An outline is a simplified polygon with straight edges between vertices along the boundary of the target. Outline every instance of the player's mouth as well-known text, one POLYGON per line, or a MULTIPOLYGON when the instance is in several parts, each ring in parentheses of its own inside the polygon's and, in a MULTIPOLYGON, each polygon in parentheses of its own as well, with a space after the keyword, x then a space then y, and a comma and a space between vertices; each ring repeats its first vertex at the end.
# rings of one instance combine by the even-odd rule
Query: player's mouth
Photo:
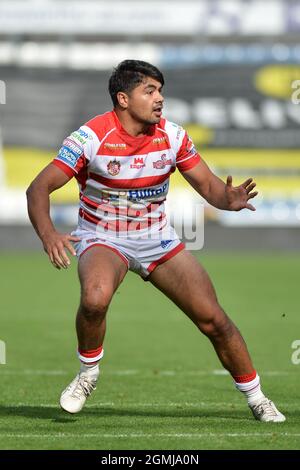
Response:
POLYGON ((158 116, 156 117, 160 117, 162 115, 162 111, 163 107, 161 106, 157 106, 159 107, 154 108, 153 112, 158 116))

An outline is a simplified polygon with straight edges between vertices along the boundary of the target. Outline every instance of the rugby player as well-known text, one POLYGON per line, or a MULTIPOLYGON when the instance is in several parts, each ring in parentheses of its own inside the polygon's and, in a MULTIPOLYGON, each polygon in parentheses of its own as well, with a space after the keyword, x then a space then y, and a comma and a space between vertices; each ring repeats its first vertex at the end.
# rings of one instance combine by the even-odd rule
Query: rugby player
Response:
POLYGON ((155 66, 139 60, 125 60, 114 69, 109 80, 109 91, 113 104, 113 110, 93 118, 66 138, 57 156, 33 181, 27 191, 29 216, 51 262, 56 269, 66 268, 71 264, 66 250, 79 258, 78 270, 81 287, 81 296, 76 321, 80 367, 79 373, 61 394, 60 405, 67 412, 76 413, 81 410, 88 396, 95 390, 99 372, 99 362, 102 357, 108 307, 115 292, 129 269, 151 283, 173 301, 211 342, 222 364, 230 372, 236 387, 244 394, 256 420, 268 422, 282 422, 286 418, 262 392, 259 377, 253 365, 245 343, 239 331, 219 304, 210 278, 198 261, 186 249, 167 219, 164 208, 164 202, 167 196, 170 176, 177 168, 194 189, 214 207, 228 211, 256 210, 250 202, 257 194, 254 190, 256 183, 250 178, 238 186, 234 186, 230 175, 225 183, 214 174, 199 155, 185 129, 162 118, 164 76, 155 66), (80 189, 78 228, 70 234, 58 233, 49 216, 49 195, 67 183, 75 176, 80 189))

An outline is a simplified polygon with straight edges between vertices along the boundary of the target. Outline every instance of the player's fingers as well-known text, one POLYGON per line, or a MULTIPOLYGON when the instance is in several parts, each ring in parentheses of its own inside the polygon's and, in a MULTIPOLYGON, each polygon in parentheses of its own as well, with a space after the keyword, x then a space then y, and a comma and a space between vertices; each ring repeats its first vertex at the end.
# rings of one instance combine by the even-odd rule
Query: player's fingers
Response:
POLYGON ((54 260, 54 256, 51 250, 48 250, 45 246, 44 249, 48 256, 50 261, 54 268, 55 267, 57 269, 61 269, 61 268, 57 266, 54 260))
POLYGON ((67 269, 70 264, 70 261, 66 253, 65 248, 65 241, 61 241, 57 244, 58 254, 63 264, 63 267, 67 269))
POLYGON ((252 211, 256 211, 256 209, 253 205, 249 204, 246 204, 246 208, 252 211))
POLYGON ((247 187, 253 180, 253 178, 251 178, 247 179, 244 183, 243 182, 241 186, 245 188, 247 188, 247 187))
POLYGON ((76 242, 81 241, 81 238, 76 236, 68 235, 67 234, 67 239, 71 241, 75 241, 76 242))
POLYGON ((61 258, 57 248, 55 246, 53 249, 54 260, 55 266, 59 266, 61 268, 65 268, 64 264, 61 258))
POLYGON ((68 268, 69 264, 70 266, 70 261, 66 253, 64 248, 60 248, 59 253, 59 255, 63 262, 65 268, 68 268))
POLYGON ((232 185, 232 177, 230 174, 227 178, 227 184, 226 182, 227 186, 231 187, 232 185))
POLYGON ((54 257, 51 253, 51 258, 49 254, 49 257, 51 262, 54 268, 58 269, 59 270, 61 269, 60 266, 57 265, 54 259, 54 257))
POLYGON ((60 269, 60 267, 56 265, 55 260, 54 262, 54 258, 52 254, 53 253, 48 253, 49 258, 53 267, 57 269, 60 269))
POLYGON ((65 246, 73 256, 76 256, 76 252, 74 248, 71 243, 70 244, 68 240, 66 240, 64 246, 65 244, 65 246))
POLYGON ((250 184, 246 189, 246 191, 248 194, 256 187, 256 183, 254 183, 250 184))
POLYGON ((250 194, 248 194, 247 199, 248 200, 257 196, 258 195, 258 191, 256 191, 250 194))
POLYGON ((52 253, 49 249, 49 252, 45 247, 44 249, 48 256, 52 264, 54 262, 54 258, 52 253))

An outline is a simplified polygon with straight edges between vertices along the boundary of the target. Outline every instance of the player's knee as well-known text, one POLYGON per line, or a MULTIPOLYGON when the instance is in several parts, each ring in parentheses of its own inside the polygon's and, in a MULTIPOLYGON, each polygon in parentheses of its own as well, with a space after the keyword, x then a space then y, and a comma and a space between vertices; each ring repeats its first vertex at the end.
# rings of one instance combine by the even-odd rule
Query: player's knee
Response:
POLYGON ((84 316, 88 318, 95 318, 104 317, 107 311, 111 298, 111 293, 102 288, 94 287, 83 289, 81 297, 81 310, 84 316))
POLYGON ((208 337, 212 339, 221 339, 226 338, 232 334, 234 328, 232 322, 222 310, 217 310, 210 315, 205 321, 199 321, 198 326, 202 333, 208 337))

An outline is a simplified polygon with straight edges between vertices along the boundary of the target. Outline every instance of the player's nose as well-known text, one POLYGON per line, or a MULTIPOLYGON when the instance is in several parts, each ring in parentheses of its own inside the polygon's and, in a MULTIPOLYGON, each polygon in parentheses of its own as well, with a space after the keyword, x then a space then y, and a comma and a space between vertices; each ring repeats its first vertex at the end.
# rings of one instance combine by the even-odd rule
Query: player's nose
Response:
POLYGON ((164 100, 164 98, 160 92, 159 91, 155 101, 157 104, 163 104, 164 100))

